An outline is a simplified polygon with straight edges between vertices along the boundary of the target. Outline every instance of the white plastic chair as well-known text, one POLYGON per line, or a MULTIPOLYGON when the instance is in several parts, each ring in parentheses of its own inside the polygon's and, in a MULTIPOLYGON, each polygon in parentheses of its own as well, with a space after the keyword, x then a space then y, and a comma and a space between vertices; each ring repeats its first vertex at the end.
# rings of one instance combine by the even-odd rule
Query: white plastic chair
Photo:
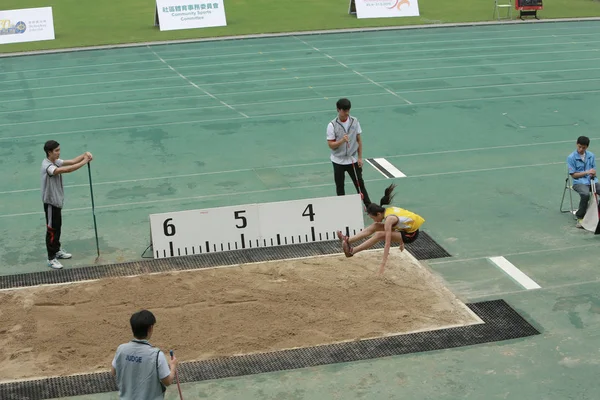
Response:
POLYGON ((512 20, 512 11, 513 7, 512 0, 494 0, 495 4, 494 5, 494 11, 493 18, 497 18, 497 20, 505 19, 509 19, 512 20), (500 9, 503 8, 502 9, 506 8, 507 10, 505 17, 501 17, 500 9))
POLYGON ((571 176, 567 168, 567 174, 565 180, 565 184, 561 201, 560 208, 561 213, 565 213, 568 212, 572 214, 574 219, 578 219, 575 215, 577 210, 573 206, 573 200, 572 195, 574 191, 572 183, 571 176), (570 208, 565 210, 563 207, 567 191, 569 192, 570 208))

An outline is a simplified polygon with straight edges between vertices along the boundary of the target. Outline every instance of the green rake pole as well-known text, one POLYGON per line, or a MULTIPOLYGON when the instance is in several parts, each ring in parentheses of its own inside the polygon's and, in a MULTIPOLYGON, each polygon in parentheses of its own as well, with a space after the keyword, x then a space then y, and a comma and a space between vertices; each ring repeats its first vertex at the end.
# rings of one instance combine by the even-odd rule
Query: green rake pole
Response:
POLYGON ((97 252, 97 257, 95 261, 97 262, 100 257, 99 244, 96 219, 95 212, 93 189, 91 173, 91 167, 89 161, 87 165, 88 167, 88 172, 90 188, 91 199, 92 207, 93 219, 94 225, 95 237, 97 252))

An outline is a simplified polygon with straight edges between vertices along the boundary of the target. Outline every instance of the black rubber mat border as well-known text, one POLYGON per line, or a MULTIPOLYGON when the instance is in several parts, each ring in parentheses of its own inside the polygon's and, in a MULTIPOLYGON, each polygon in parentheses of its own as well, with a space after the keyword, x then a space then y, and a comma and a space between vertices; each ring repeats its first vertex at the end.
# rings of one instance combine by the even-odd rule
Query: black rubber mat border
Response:
MULTIPOLYGON (((528 337, 541 333, 522 317, 503 300, 493 300, 466 305, 485 322, 482 324, 364 340, 297 349, 180 363, 178 370, 180 383, 195 382, 325 365, 394 356, 474 345, 528 337)), ((39 400, 117 391, 114 379, 108 372, 93 374, 79 375, 0 384, 0 400, 39 400)))

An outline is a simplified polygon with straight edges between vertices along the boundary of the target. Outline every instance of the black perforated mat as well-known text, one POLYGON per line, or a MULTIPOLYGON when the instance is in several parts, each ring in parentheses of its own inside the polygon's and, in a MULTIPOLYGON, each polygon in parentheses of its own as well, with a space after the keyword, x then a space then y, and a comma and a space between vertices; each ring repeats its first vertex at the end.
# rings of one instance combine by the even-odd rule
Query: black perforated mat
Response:
MULTIPOLYGON (((467 305, 485 322, 481 324, 358 341, 304 348, 191 362, 179 363, 179 378, 182 383, 192 382, 317 366, 344 362, 348 362, 459 347, 526 337, 539 334, 537 330, 523 318, 503 300, 494 300, 467 305)), ((114 379, 108 372, 100 373, 0 384, 0 400, 24 400, 49 399, 113 391, 117 390, 114 379)))

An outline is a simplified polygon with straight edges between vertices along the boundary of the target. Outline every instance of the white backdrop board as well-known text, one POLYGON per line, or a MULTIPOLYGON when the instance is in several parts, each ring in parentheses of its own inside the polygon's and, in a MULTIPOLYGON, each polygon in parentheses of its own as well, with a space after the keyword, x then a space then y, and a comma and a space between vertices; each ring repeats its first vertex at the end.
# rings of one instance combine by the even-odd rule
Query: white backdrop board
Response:
POLYGON ((357 18, 375 18, 398 17, 402 17, 419 16, 419 9, 418 0, 351 0, 355 5, 357 18))
POLYGON ((12 10, 0 10, 0 44, 53 40, 55 39, 52 10, 51 6, 50 7, 36 8, 12 10))
POLYGON ((201 28, 227 25, 224 4, 223 0, 156 0, 156 17, 161 31, 201 28))
POLYGON ((600 226, 600 211, 598 203, 598 195, 591 192, 586 213, 581 223, 584 229, 596 233, 597 228, 600 226))
POLYGON ((173 212, 150 215, 150 223, 154 258, 164 258, 259 247, 268 247, 289 244, 307 243, 337 239, 335 231, 340 230, 353 235, 365 228, 360 194, 352 195, 245 205, 173 212))

